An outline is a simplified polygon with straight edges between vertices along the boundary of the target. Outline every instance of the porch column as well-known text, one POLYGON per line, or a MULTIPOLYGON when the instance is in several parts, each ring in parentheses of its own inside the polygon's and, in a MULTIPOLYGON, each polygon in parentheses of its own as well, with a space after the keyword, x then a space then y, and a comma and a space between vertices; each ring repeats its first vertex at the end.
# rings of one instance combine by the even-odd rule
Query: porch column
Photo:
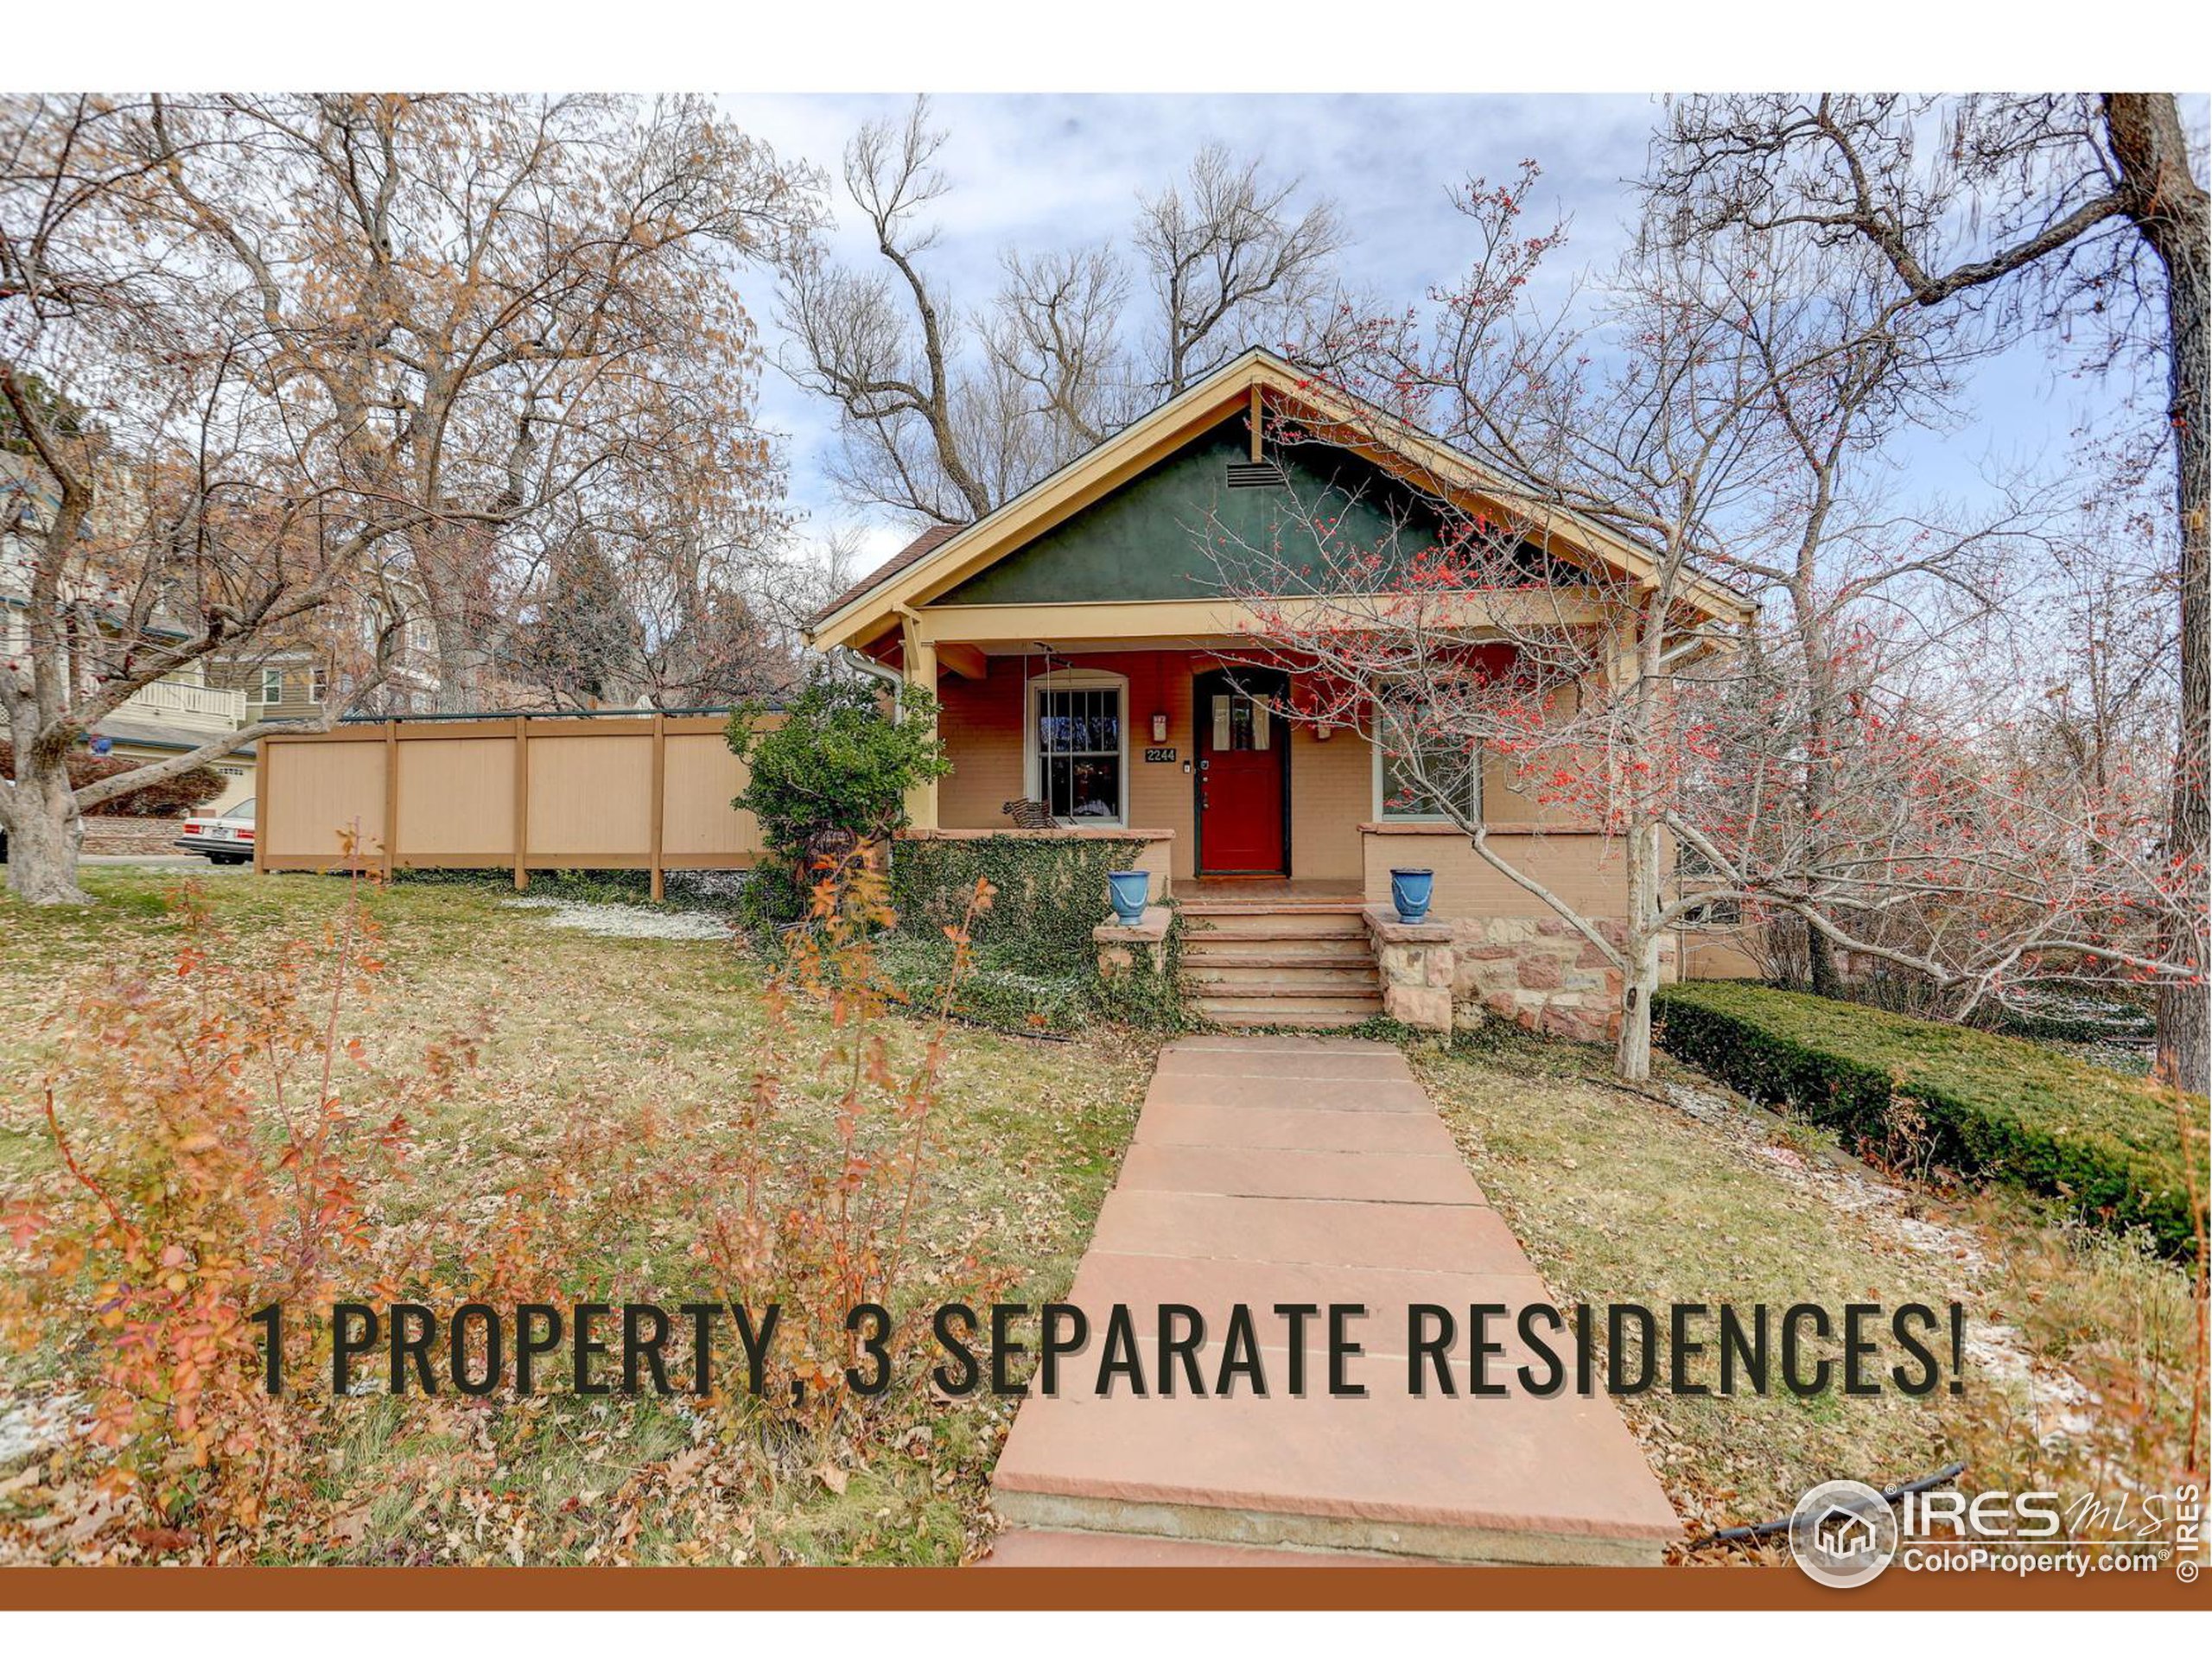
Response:
MULTIPOLYGON (((924 689, 935 696, 938 676, 937 645, 923 639, 916 619, 910 617, 902 622, 904 676, 908 684, 924 689)), ((938 795, 937 779, 931 779, 906 791, 906 810, 911 829, 934 830, 938 827, 938 795)))

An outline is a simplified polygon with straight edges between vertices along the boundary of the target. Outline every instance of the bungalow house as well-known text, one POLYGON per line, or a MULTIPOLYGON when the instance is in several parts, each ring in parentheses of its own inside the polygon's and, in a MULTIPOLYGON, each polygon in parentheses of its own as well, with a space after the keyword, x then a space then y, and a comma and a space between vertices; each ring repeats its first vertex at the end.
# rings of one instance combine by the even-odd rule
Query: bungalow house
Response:
MULTIPOLYGON (((1346 515, 1418 514, 1443 486, 1473 511, 1502 499, 1468 459, 1421 432, 1315 405, 1330 397, 1277 356, 1254 350, 1149 413, 989 515, 963 526, 933 528, 817 614, 809 632, 815 647, 937 693, 950 772, 910 798, 911 836, 1111 836, 1141 842, 1155 900, 1175 899, 1185 972, 1205 1014, 1227 1024, 1351 1024, 1382 1013, 1436 1027, 1483 1010, 1565 1035, 1599 1037, 1615 1016, 1619 990, 1599 952, 1471 850, 1465 836, 1396 786, 1385 757, 1359 732, 1281 717, 1290 676, 1253 668, 1255 612, 1225 586, 1200 528, 1227 524, 1247 545, 1268 543, 1292 499, 1340 494, 1346 515), (1408 930, 1384 918, 1393 866, 1435 871, 1431 922, 1408 930), (1262 453, 1264 422, 1282 415, 1353 436, 1262 453)), ((1594 830, 1559 822, 1499 758, 1484 759, 1479 807, 1496 845, 1587 916, 1624 913, 1625 881, 1618 845, 1594 830)), ((1635 580, 1643 552, 1596 526, 1560 524, 1554 551, 1635 580)), ((1697 587, 1685 598, 1725 628, 1749 620, 1748 603, 1724 588, 1697 587)), ((1103 961, 1151 944, 1166 918, 1126 938, 1102 929, 1103 961)))

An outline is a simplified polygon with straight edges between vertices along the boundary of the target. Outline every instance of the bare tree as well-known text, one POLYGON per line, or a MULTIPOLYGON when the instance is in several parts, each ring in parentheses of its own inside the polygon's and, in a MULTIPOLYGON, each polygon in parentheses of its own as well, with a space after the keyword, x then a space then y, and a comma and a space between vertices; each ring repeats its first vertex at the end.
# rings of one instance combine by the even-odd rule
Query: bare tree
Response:
POLYGON ((979 518, 1118 429, 1149 402, 1176 393, 1256 340, 1277 341, 1331 289, 1333 258, 1346 239, 1332 203, 1293 209, 1299 181, 1270 181, 1255 161, 1235 162, 1217 145, 1201 150, 1184 180, 1141 201, 1134 249, 1158 306, 1149 319, 1135 315, 1130 271, 1112 246, 1003 252, 1000 288, 987 303, 965 307, 925 269, 939 233, 925 214, 951 187, 937 161, 948 137, 918 98, 900 121, 869 121, 847 146, 842 171, 848 194, 872 233, 882 268, 868 272, 836 264, 817 239, 805 243, 786 262, 781 322, 791 339, 783 365, 798 383, 837 406, 842 449, 837 479, 848 500, 931 524, 957 524, 979 518))
POLYGON ((929 283, 919 264, 936 243, 938 230, 917 219, 950 187, 935 161, 949 134, 931 125, 928 100, 917 97, 902 122, 868 121, 846 148, 842 172, 847 194, 870 226, 887 270, 869 276, 831 263, 817 242, 802 245, 787 259, 781 321, 795 343, 784 365, 799 384, 838 404, 846 454, 840 480, 851 498, 939 523, 966 523, 997 505, 988 467, 968 445, 990 438, 992 424, 974 417, 974 388, 959 362, 960 321, 957 308, 929 283))
POLYGON ((1046 423, 1047 453, 1061 460, 1096 445, 1137 413, 1134 377, 1120 334, 1128 296, 1128 278, 1110 249, 1102 247, 1029 255, 1010 251, 1002 257, 1004 280, 992 312, 985 339, 993 359, 1030 399, 1032 416, 1046 423))
POLYGON ((747 512, 734 502, 700 502, 648 472, 613 499, 598 493, 548 558, 549 576, 529 601, 506 666, 538 700, 561 706, 640 705, 664 709, 718 707, 785 690, 798 677, 799 647, 793 621, 754 595, 777 594, 791 583, 775 555, 788 531, 788 516, 761 503, 747 512))
POLYGON ((1280 342, 1288 320, 1301 318, 1330 290, 1333 259, 1348 240, 1334 205, 1325 198, 1298 212, 1291 205, 1300 181, 1268 180, 1257 159, 1236 160, 1224 146, 1209 143, 1194 156, 1185 180, 1142 201, 1135 240, 1158 305, 1153 344, 1155 387, 1161 395, 1174 396, 1255 341, 1280 342))
POLYGON ((276 371, 296 396, 312 397, 342 430, 350 483, 410 510, 401 535, 436 629, 442 707, 470 707, 537 570, 544 541, 518 531, 611 465, 644 456, 709 484, 723 434, 750 432, 754 353, 750 324, 729 279, 732 261, 768 256, 814 217, 810 181, 690 99, 639 105, 615 99, 377 95, 154 100, 140 146, 166 215, 199 240, 206 280, 239 294, 285 355, 276 371))
POLYGON ((1212 526, 1230 588, 1256 608, 1268 659, 1301 683, 1285 715, 1359 727, 1382 749, 1392 777, 1463 830, 1475 855, 1581 934, 1621 981, 1620 1074, 1647 1075, 1649 1006, 1669 929, 1702 905, 1733 901, 1755 918, 1791 917, 1837 945, 1923 976, 1966 1008, 2048 969, 2098 962, 2151 977, 2175 974, 2146 942, 2167 901, 2124 793, 2061 798, 1997 741, 2011 713, 1930 642, 1948 591, 1955 620, 1982 613, 1977 579, 2041 527, 2042 502, 2013 503, 1984 523, 1907 517, 1857 495, 1841 460, 1881 431, 1861 379, 1910 342, 1878 317, 1872 331, 1764 238, 1711 238, 1644 250, 1613 276, 1600 327, 1588 331, 1531 306, 1529 276, 1558 238, 1519 230, 1531 176, 1462 193, 1481 243, 1475 267, 1424 320, 1381 319, 1361 329, 1366 372, 1337 399, 1344 415, 1278 415, 1274 441, 1389 448, 1397 423, 1437 429, 1475 464, 1410 480, 1426 512, 1396 511, 1380 544, 1347 538, 1342 500, 1298 501, 1284 545, 1249 546, 1212 526), (1555 827, 1605 833, 1623 849, 1624 913, 1600 914, 1545 882, 1491 834, 1484 791, 1523 793, 1555 827), (1764 638, 1716 627, 1715 589, 1770 592, 1785 601, 1764 638), (1694 887, 1670 882, 1669 842, 1695 853, 1706 874, 1694 887), (1812 698, 1829 708, 1821 742, 1807 741, 1812 698), (1564 555, 1566 545, 1599 543, 1607 557, 1564 555))
MULTIPOLYGON (((406 512, 348 483, 337 454, 347 439, 325 404, 296 396, 279 360, 287 351, 346 349, 332 334, 277 343, 254 309, 205 276, 213 255, 203 237, 168 219, 160 177, 171 153, 144 143, 154 114, 148 104, 84 97, 0 100, 0 403, 7 410, 7 489, 0 493, 1 574, 21 613, 0 676, 0 703, 13 753, 12 781, 0 788, 0 825, 10 836, 10 887, 34 904, 84 903, 75 876, 83 814, 229 753, 270 728, 258 721, 153 764, 73 787, 67 762, 86 734, 154 683, 287 629, 362 578, 372 548, 408 523, 406 512)), ((391 642, 380 634, 356 692, 373 690, 391 642)))
POLYGON ((1681 105, 1656 156, 1655 209, 1680 235, 1702 235, 1720 226, 1798 226, 1874 248, 1893 275, 1897 307, 1967 308, 2005 331, 2094 318, 2117 349, 2145 343, 2164 361, 2175 469, 2181 719, 2165 839, 2170 879, 2191 901, 2174 910, 2190 919, 2162 945, 2169 960, 2195 967, 2196 978, 2166 983, 2159 993, 2160 1064, 2185 1087, 2203 1092, 2212 1074, 2201 985, 2212 954, 2205 899, 2212 813, 2207 800, 2208 744, 2212 742, 2212 555, 2208 555, 2208 305, 2212 305, 2212 210, 2173 94, 2110 93, 1939 99, 1840 96, 1699 99, 1681 105))

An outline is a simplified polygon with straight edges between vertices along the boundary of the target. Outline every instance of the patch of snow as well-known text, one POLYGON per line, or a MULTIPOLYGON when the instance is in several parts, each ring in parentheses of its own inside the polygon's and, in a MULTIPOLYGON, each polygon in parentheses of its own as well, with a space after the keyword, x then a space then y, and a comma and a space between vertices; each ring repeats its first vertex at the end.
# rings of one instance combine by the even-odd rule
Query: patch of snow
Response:
MULTIPOLYGON (((1931 1220, 1915 1213, 1925 1201, 1897 1185, 1880 1179, 1855 1163, 1806 1158, 1770 1138, 1769 1121, 1715 1093, 1670 1083, 1666 1096, 1675 1109, 1716 1130, 1740 1153, 1792 1185, 1879 1231, 1913 1253, 1942 1264, 1942 1276, 1961 1302, 1968 1300, 1975 1284, 1997 1269, 1979 1236, 1972 1230, 1931 1220)), ((2088 1433, 2095 1397, 2072 1373, 2035 1357, 2018 1328, 1993 1321, 1969 1322, 1962 1343, 1968 1365, 1998 1384, 2018 1387, 2026 1392, 2039 1437, 2046 1443, 2088 1433)))
POLYGON ((0 1404, 0 1468, 29 1459, 62 1444, 68 1436, 75 1400, 71 1395, 55 1395, 12 1405, 0 1404))
POLYGON ((716 941, 728 939, 733 929, 725 919, 693 912, 616 904, 590 903, 550 898, 523 897, 502 901, 506 907, 543 911, 551 925, 601 937, 716 941))

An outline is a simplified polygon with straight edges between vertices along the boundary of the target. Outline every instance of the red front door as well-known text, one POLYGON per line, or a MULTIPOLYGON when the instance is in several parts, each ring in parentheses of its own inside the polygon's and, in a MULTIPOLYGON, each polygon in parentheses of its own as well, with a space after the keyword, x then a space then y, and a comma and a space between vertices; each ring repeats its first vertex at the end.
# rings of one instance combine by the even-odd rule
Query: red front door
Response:
POLYGON ((1198 676, 1194 683, 1195 751, 1198 760, 1198 874, 1287 874, 1287 754, 1289 729, 1268 708, 1264 696, 1279 689, 1273 678, 1254 671, 1215 671, 1198 676))

